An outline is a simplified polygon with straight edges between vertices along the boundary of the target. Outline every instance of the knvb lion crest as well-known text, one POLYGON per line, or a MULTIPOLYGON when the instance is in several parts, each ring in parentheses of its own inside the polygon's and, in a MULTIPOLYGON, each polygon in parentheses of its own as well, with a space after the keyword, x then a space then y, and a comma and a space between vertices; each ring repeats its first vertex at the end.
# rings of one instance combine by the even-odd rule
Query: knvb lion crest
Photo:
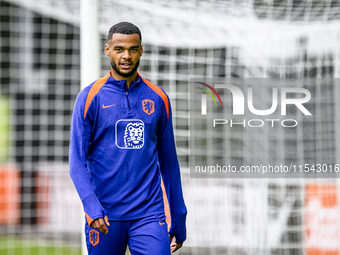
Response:
POLYGON ((154 103, 153 101, 149 99, 146 99, 142 101, 143 111, 149 115, 152 115, 150 114, 154 113, 155 107, 154 108, 154 103))
POLYGON ((90 230, 89 235, 89 240, 92 245, 95 246, 99 243, 99 232, 95 230, 91 229, 93 230, 90 230))
POLYGON ((143 123, 139 122, 134 122, 136 123, 131 122, 126 126, 124 136, 124 143, 126 148, 129 148, 138 149, 142 147, 144 143, 144 127, 143 123))
POLYGON ((139 119, 121 119, 116 122, 115 129, 115 138, 117 147, 121 149, 141 149, 144 145, 144 136, 145 126, 143 121, 139 119))

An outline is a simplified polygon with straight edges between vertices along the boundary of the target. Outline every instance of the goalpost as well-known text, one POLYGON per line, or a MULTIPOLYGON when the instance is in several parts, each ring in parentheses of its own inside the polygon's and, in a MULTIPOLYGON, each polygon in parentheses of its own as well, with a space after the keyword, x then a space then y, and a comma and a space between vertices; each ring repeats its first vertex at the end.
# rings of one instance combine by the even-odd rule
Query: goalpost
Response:
MULTIPOLYGON (((81 0, 80 36, 80 40, 81 74, 81 89, 83 89, 94 81, 100 78, 101 70, 101 44, 100 46, 101 39, 99 29, 99 1, 95 0, 81 0)), ((88 254, 86 245, 84 228, 85 224, 84 211, 80 211, 80 216, 83 220, 82 225, 83 227, 79 230, 83 234, 81 235, 82 245, 82 254, 84 255, 88 254)))

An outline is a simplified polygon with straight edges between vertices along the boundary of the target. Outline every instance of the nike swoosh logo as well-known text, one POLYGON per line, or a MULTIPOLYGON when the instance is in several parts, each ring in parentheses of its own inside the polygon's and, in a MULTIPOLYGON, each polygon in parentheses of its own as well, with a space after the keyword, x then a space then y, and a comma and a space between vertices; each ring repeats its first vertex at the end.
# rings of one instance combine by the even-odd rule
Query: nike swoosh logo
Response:
POLYGON ((103 109, 110 107, 115 106, 115 104, 111 105, 104 106, 104 103, 102 106, 103 109))
POLYGON ((159 223, 160 225, 164 225, 165 223, 166 222, 162 223, 161 222, 160 220, 159 223))

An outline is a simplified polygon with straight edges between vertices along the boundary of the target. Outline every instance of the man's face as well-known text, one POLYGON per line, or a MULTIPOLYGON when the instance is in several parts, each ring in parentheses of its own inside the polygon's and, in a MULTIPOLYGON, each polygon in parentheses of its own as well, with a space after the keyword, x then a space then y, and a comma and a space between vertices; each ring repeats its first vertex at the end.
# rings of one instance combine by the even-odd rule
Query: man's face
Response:
POLYGON ((110 62, 113 70, 120 76, 126 78, 131 76, 137 71, 139 64, 139 60, 142 55, 143 51, 140 39, 138 34, 126 35, 124 34, 114 33, 112 37, 109 41, 108 45, 105 45, 105 52, 108 57, 110 57, 110 62))

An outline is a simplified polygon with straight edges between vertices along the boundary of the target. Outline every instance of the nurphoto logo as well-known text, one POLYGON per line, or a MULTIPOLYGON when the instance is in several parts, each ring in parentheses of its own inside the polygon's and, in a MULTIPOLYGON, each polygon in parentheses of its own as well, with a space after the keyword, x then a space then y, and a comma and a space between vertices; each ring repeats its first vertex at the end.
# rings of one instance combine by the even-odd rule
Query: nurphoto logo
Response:
POLYGON ((288 79, 222 77, 210 78, 195 77, 190 80, 189 107, 189 141, 190 151, 189 155, 190 177, 197 178, 313 178, 327 178, 339 175, 339 164, 336 160, 336 153, 330 152, 335 145, 336 141, 332 135, 338 119, 338 102, 337 97, 340 91, 340 79, 288 79), (325 150, 326 142, 329 149, 325 150))
POLYGON ((286 116, 288 107, 294 107, 305 116, 310 116, 313 114, 306 108, 305 104, 311 100, 311 93, 307 88, 288 86, 281 86, 279 87, 272 84, 266 87, 266 93, 260 97, 253 92, 258 89, 264 90, 257 83, 257 86, 250 84, 238 86, 228 83, 213 83, 213 86, 203 82, 197 82, 195 83, 203 85, 207 88, 195 87, 205 92, 201 94, 201 115, 203 116, 207 115, 208 109, 207 94, 210 96, 216 106, 224 107, 223 112, 231 112, 234 117, 249 115, 262 116, 266 116, 266 118, 246 119, 239 120, 227 119, 223 115, 222 118, 214 118, 212 122, 213 127, 220 125, 230 124, 231 126, 235 125, 239 125, 251 127, 262 127, 267 123, 273 127, 274 127, 276 122, 280 122, 282 127, 296 127, 298 123, 297 119, 291 119, 269 118, 276 112, 275 116, 286 116), (222 100, 216 89, 223 91, 223 94, 228 94, 232 97, 228 104, 222 104, 222 100), (219 106, 215 97, 217 97, 220 103, 219 106))

